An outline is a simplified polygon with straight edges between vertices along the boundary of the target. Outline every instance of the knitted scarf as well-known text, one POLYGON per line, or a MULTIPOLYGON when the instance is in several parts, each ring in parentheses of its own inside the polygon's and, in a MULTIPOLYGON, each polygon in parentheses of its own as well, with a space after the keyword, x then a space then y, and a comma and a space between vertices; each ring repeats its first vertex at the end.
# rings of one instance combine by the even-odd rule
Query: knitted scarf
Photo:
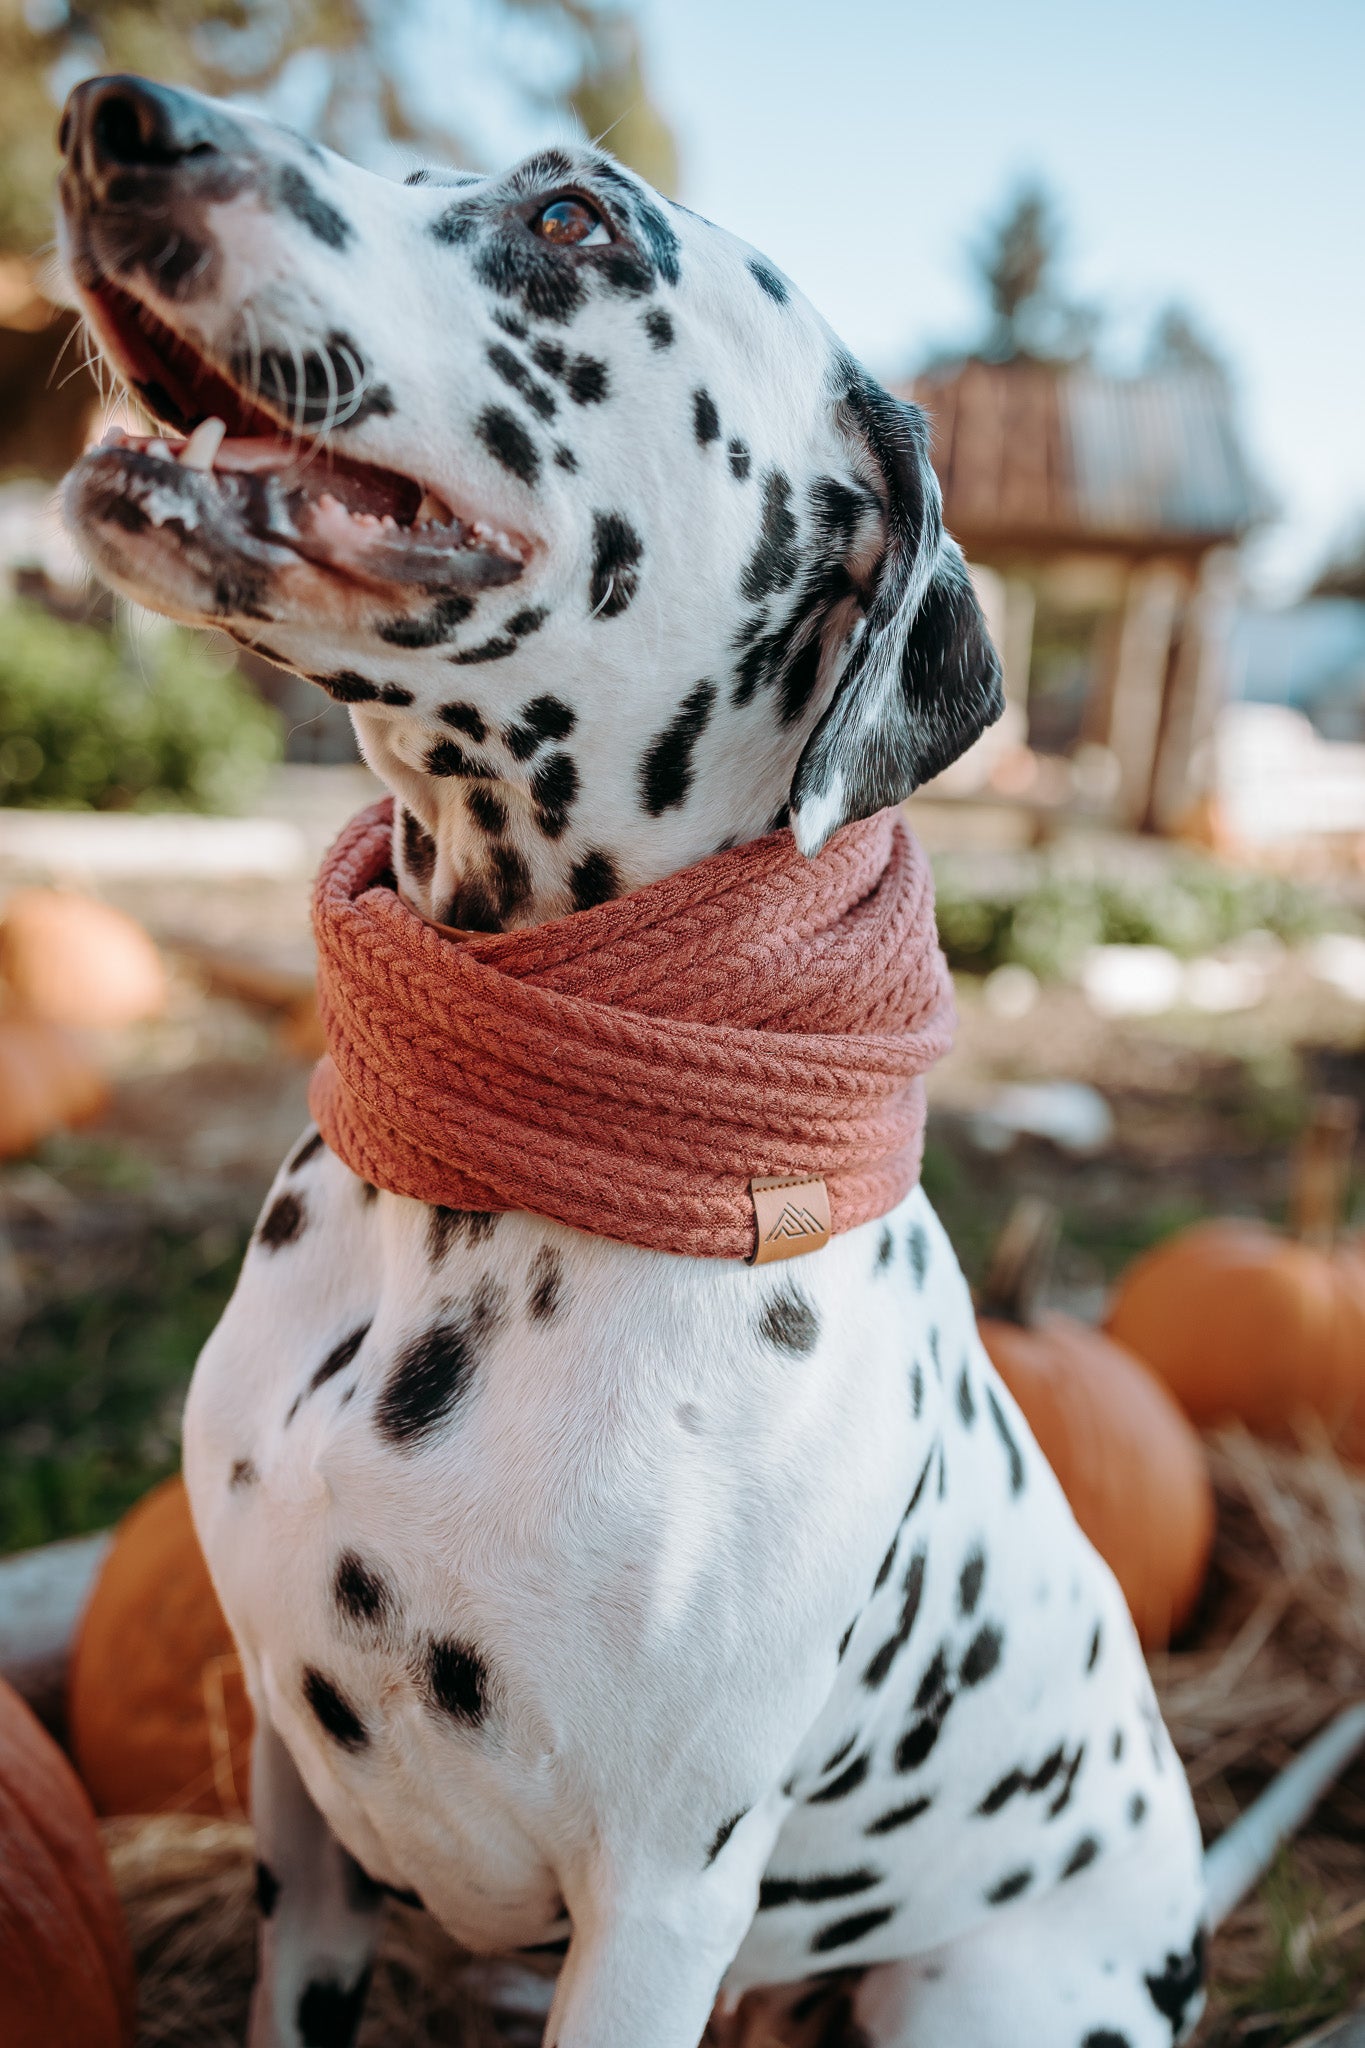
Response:
POLYGON ((526 929, 491 935, 436 926, 411 911, 396 893, 391 868, 389 799, 353 818, 323 861, 314 900, 321 1015, 329 1049, 313 1076, 310 1104, 327 1144, 366 1182, 428 1203, 468 1210, 528 1210, 609 1239, 687 1256, 745 1258, 755 1255, 755 1175, 825 1186, 831 1230, 846 1231, 894 1208, 918 1178, 924 1134, 923 1072, 946 1050, 954 1023, 947 971, 936 941, 929 863, 896 809, 841 829, 814 861, 805 860, 786 831, 717 855, 611 902, 526 929))

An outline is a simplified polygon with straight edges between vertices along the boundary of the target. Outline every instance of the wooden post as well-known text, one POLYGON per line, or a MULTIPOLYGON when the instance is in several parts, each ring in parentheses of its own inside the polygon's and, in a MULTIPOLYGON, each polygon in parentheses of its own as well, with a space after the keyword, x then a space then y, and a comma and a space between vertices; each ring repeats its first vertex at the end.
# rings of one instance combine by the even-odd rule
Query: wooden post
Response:
POLYGON ((1136 828, 1145 821, 1150 806, 1170 650, 1183 587, 1181 574, 1168 563, 1159 561, 1136 567, 1129 581, 1120 622, 1105 742, 1118 760, 1120 776, 1116 807, 1121 817, 1136 828))
POLYGON ((1227 646, 1238 581, 1237 558, 1232 548, 1212 549, 1201 563, 1196 587, 1185 614, 1174 664, 1152 788, 1149 823, 1158 832, 1178 829, 1200 797, 1209 793, 1213 769, 1213 743, 1217 717, 1227 693, 1227 646))

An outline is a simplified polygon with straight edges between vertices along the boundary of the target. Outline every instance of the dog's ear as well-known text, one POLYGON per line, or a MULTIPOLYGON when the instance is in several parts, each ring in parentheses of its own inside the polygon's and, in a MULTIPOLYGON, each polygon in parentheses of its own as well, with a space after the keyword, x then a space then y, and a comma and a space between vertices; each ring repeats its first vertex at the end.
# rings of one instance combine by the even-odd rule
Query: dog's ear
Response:
POLYGON ((839 826, 899 801, 958 757, 1003 710, 1000 667, 957 544, 943 534, 940 490, 929 459, 928 423, 920 407, 899 401, 850 365, 838 402, 844 425, 879 489, 885 508, 884 544, 865 617, 849 638, 832 701, 799 758, 790 794, 791 825, 802 852, 813 857, 839 826))

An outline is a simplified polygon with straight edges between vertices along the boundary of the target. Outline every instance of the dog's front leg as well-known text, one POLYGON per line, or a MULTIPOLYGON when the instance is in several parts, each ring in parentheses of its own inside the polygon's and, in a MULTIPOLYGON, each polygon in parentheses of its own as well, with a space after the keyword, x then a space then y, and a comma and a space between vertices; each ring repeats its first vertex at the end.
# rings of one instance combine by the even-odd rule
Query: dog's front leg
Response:
POLYGON ((750 1926, 756 1906, 759 1880, 778 1828, 779 1813, 754 1810, 742 1822, 719 1859, 710 1868, 664 1876, 665 1858, 602 1881, 602 1872, 594 1872, 583 1898, 568 1892, 574 1932, 544 2036, 545 2048, 698 2048, 714 2006, 719 1986, 750 1926))
POLYGON ((257 1879, 260 1910, 257 1980, 252 2005, 248 2048, 304 2048, 325 2041, 329 2048, 349 2048, 358 2030, 384 1896, 336 1840, 308 1794, 282 1741, 263 1716, 258 1715, 252 1758, 251 1807, 257 1847, 257 1879))

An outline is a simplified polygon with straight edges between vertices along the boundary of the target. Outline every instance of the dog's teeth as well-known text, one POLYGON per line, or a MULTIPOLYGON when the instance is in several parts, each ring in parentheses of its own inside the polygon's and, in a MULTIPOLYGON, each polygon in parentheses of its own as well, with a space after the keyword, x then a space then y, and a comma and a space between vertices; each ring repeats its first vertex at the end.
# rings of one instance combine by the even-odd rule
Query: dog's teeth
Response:
POLYGON ((145 453, 156 457, 170 459, 171 451, 167 442, 162 437, 153 437, 147 443, 145 453))
POLYGON ((417 525, 434 522, 441 524, 447 523, 451 516, 449 508, 428 489, 424 494, 414 516, 413 524, 417 525))
POLYGON ((317 503, 320 510, 343 509, 340 505, 340 501, 331 492, 324 492, 319 495, 317 503))
POLYGON ((98 444, 101 449, 117 449, 123 447, 127 442, 129 438, 124 429, 116 425, 111 425, 106 431, 98 444))
POLYGON ((380 522, 381 526, 386 529, 396 529, 397 522, 393 515, 385 513, 380 522))
POLYGON ((210 416, 202 420, 195 428, 179 454, 181 465, 205 472, 212 471, 215 458, 226 433, 225 423, 221 418, 210 416))

